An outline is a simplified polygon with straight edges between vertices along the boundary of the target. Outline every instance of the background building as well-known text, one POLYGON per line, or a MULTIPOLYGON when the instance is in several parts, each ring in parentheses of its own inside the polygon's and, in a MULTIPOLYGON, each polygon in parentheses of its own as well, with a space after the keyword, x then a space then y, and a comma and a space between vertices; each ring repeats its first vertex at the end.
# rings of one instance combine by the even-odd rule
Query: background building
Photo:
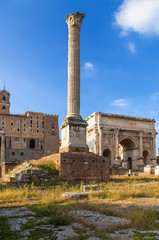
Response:
POLYGON ((43 156, 59 152, 59 139, 58 116, 56 115, 50 115, 42 113, 36 112, 31 112, 29 111, 24 114, 19 114, 15 115, 10 113, 10 93, 4 89, 0 93, 0 163, 4 162, 9 163, 19 162, 31 159, 37 159, 43 156))

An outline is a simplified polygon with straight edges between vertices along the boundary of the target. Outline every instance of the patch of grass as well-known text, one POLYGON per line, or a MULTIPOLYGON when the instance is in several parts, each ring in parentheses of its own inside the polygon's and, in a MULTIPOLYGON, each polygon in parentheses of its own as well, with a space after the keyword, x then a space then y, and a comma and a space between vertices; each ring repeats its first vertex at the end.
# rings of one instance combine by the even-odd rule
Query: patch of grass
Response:
MULTIPOLYGON (((117 210, 111 206, 104 203, 100 203, 100 205, 98 202, 82 201, 84 202, 76 203, 74 205, 74 209, 95 211, 108 216, 112 216, 123 217, 123 215, 120 210, 117 210)), ((73 204, 72 205, 73 207, 73 204)))
POLYGON ((61 214, 57 213, 57 214, 52 216, 48 219, 47 223, 50 224, 57 226, 67 226, 71 224, 71 221, 69 217, 63 214, 61 214))
POLYGON ((145 209, 143 208, 135 207, 135 208, 124 216, 132 221, 132 224, 131 224, 133 228, 136 228, 144 230, 150 230, 155 229, 159 227, 159 224, 156 222, 155 222, 157 219, 157 212, 152 208, 145 209))
POLYGON ((76 233, 80 235, 85 234, 87 233, 87 229, 81 228, 74 228, 75 230, 74 229, 75 233, 76 233))
POLYGON ((153 240, 154 239, 155 240, 156 238, 151 238, 157 236, 158 236, 158 234, 150 232, 146 233, 142 233, 137 231, 134 231, 134 235, 132 236, 136 239, 134 240, 144 240, 146 237, 146 239, 150 239, 153 240))
POLYGON ((49 175, 55 179, 56 178, 57 180, 59 176, 59 172, 56 168, 56 165, 53 163, 43 163, 38 166, 39 167, 43 169, 43 170, 48 172, 49 175))
POLYGON ((40 204, 42 205, 37 205, 29 206, 30 209, 35 212, 37 217, 46 217, 54 215, 58 213, 59 212, 63 212, 67 207, 67 205, 50 204, 49 204, 40 204))
POLYGON ((102 230, 98 231, 100 230, 96 230, 95 234, 94 235, 102 240, 109 240, 113 239, 109 236, 108 237, 108 233, 106 231, 102 230))
POLYGON ((6 217, 0 217, 0 239, 3 240, 16 240, 20 239, 20 234, 17 232, 12 232, 9 225, 8 221, 6 217))
POLYGON ((34 228, 36 224, 34 219, 29 219, 26 224, 22 225, 21 230, 22 231, 31 229, 35 229, 34 228))
POLYGON ((30 232, 30 234, 28 238, 28 240, 35 240, 39 239, 43 238, 42 239, 46 237, 47 236, 49 240, 56 240, 57 238, 54 234, 53 236, 53 231, 50 229, 41 229, 40 227, 38 228, 37 228, 30 232))

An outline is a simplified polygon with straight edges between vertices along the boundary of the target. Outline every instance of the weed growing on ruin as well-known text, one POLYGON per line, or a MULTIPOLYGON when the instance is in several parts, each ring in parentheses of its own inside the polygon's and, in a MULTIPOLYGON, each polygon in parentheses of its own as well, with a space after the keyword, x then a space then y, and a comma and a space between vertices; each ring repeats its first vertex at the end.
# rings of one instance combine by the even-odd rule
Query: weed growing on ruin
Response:
POLYGON ((6 217, 0 217, 0 239, 3 240, 16 240, 20 239, 20 234, 17 232, 12 232, 8 223, 8 221, 6 217))
POLYGON ((49 175, 55 179, 59 179, 59 172, 56 168, 55 164, 53 163, 41 163, 43 164, 39 164, 38 167, 42 168, 43 170, 48 172, 49 175))

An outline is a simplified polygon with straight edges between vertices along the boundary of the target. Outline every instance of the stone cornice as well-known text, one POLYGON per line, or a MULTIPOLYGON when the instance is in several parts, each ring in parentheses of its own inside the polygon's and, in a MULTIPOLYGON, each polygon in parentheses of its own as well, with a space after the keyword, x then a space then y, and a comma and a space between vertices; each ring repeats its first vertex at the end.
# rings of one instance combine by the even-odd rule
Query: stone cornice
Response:
POLYGON ((87 121, 93 117, 97 114, 101 116, 102 117, 118 118, 130 120, 141 121, 154 122, 154 123, 156 122, 155 119, 145 118, 139 117, 129 116, 117 114, 106 113, 100 112, 96 112, 92 114, 87 117, 86 120, 87 121))
POLYGON ((70 126, 76 126, 87 127, 88 125, 88 123, 84 120, 81 118, 70 117, 66 117, 62 124, 61 129, 69 125, 70 126))

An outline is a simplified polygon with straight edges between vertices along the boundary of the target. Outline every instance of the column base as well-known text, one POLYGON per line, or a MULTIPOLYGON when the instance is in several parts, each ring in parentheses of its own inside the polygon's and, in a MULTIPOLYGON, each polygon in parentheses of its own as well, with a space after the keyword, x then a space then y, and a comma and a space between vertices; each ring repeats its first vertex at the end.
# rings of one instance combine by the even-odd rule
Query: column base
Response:
POLYGON ((88 152, 88 147, 86 143, 86 128, 88 125, 86 121, 81 118, 67 117, 65 117, 67 118, 63 121, 61 129, 61 140, 62 144, 61 145, 60 152, 88 152))

